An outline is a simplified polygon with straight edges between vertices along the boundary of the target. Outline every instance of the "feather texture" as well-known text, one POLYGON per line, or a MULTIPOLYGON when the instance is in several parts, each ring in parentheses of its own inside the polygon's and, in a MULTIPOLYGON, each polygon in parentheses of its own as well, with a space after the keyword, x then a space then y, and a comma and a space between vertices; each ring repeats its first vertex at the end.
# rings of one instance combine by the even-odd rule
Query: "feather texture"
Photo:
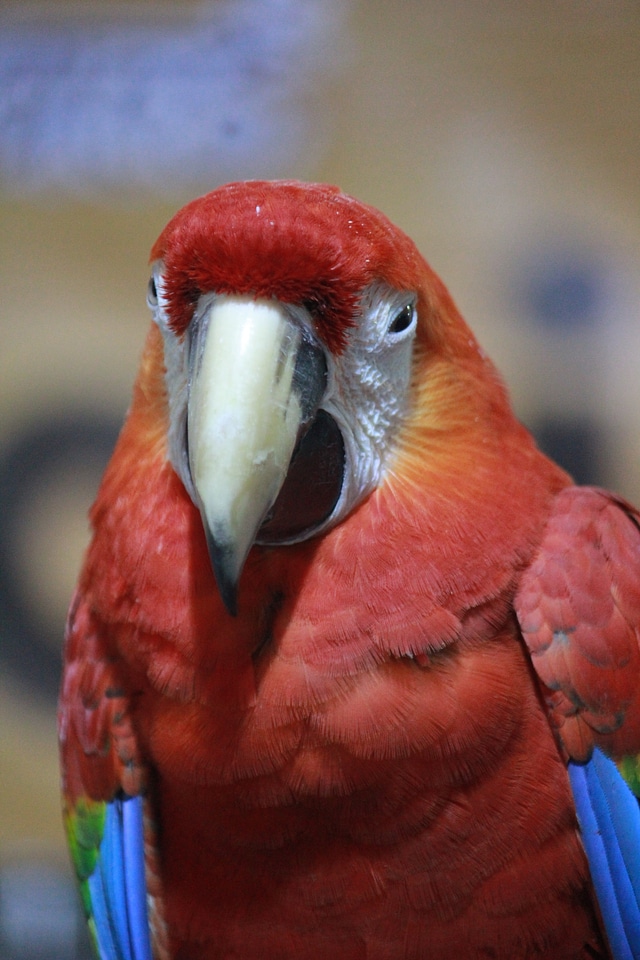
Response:
POLYGON ((144 861, 142 797, 128 798, 121 796, 108 803, 82 800, 73 808, 68 808, 65 821, 74 866, 82 890, 83 902, 93 940, 100 957, 106 960, 151 960, 151 951, 144 861))
POLYGON ((616 960, 634 960, 640 951, 640 806, 614 765, 596 748, 591 759, 584 767, 571 763, 569 770, 582 836, 589 859, 592 876, 612 952, 616 960))
POLYGON ((566 754, 578 761, 589 759, 594 743, 618 756, 637 752, 640 733, 640 515, 630 505, 600 489, 568 487, 558 495, 535 560, 523 576, 516 601, 520 624, 537 672, 547 688, 547 702, 566 754))

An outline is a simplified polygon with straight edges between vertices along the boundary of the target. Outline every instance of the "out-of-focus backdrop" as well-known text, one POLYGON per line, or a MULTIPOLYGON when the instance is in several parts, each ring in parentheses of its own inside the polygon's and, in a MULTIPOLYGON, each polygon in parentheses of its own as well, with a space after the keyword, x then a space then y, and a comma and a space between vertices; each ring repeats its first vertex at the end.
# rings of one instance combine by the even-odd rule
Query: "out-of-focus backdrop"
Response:
POLYGON ((87 536, 86 512, 124 413, 147 322, 145 299, 148 249, 166 221, 183 202, 228 180, 250 177, 296 177, 331 181, 380 208, 411 235, 445 281, 509 384, 518 411, 545 447, 582 481, 607 484, 637 502, 640 498, 640 10, 635 0, 537 0, 450 0, 201 0, 197 2, 51 0, 33 4, 22 1, 0 13, 0 960, 84 960, 88 953, 66 864, 59 814, 55 706, 64 615, 87 536))

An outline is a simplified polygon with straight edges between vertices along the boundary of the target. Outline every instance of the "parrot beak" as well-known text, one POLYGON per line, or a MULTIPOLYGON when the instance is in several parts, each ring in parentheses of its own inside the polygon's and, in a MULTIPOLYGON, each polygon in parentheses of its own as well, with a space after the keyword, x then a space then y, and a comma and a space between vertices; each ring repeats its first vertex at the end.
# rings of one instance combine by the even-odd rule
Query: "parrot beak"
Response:
POLYGON ((196 500, 202 516, 213 568, 223 602, 233 616, 237 611, 237 584, 248 553, 285 480, 295 446, 313 420, 326 387, 326 362, 323 349, 310 329, 294 312, 276 301, 218 295, 207 310, 194 318, 189 361, 190 373, 187 429, 189 464, 196 500))

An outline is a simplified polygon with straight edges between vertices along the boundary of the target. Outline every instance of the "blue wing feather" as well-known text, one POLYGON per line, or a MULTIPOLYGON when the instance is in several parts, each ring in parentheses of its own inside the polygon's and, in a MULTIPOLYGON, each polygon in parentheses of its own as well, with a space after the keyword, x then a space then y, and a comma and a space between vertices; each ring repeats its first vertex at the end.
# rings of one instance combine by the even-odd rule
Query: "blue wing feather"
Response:
POLYGON ((147 895, 145 875, 143 805, 142 798, 138 797, 135 802, 128 801, 123 804, 123 835, 127 913, 129 924, 129 932, 133 953, 133 960, 152 960, 147 904, 147 895))
POLYGON ((93 923, 92 928, 101 960, 120 960, 113 934, 110 918, 110 909, 108 905, 108 899, 105 889, 102 869, 98 867, 87 882, 91 904, 92 916, 93 923))
POLYGON ((127 797, 121 796, 108 804, 96 867, 88 881, 96 938, 101 960, 152 960, 147 907, 147 896, 144 867, 143 804, 142 797, 127 797))
POLYGON ((615 960, 638 960, 640 956, 640 901, 638 895, 640 888, 640 806, 618 771, 615 764, 596 749, 590 761, 584 765, 569 763, 569 773, 584 845, 603 921, 615 960))
POLYGON ((127 915, 125 893, 125 872, 122 825, 122 801, 118 800, 108 805, 99 867, 103 875, 104 885, 115 942, 118 946, 118 956, 125 960, 132 960, 129 948, 129 940, 127 926, 127 915))

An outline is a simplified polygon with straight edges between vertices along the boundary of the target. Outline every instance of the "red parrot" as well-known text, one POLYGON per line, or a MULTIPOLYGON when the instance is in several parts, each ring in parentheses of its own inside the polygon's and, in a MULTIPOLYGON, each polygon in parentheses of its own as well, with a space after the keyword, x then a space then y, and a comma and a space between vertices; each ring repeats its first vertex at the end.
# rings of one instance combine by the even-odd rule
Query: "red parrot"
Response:
POLYGON ((640 515, 631 505, 600 489, 579 487, 539 450, 513 413, 501 379, 414 243, 378 211, 328 186, 279 181, 229 184, 179 210, 154 245, 148 299, 153 316, 128 416, 91 513, 93 533, 68 619, 59 720, 67 832, 90 927, 102 960, 325 960, 639 957, 640 951, 639 805, 615 765, 637 789, 640 742, 640 515))

